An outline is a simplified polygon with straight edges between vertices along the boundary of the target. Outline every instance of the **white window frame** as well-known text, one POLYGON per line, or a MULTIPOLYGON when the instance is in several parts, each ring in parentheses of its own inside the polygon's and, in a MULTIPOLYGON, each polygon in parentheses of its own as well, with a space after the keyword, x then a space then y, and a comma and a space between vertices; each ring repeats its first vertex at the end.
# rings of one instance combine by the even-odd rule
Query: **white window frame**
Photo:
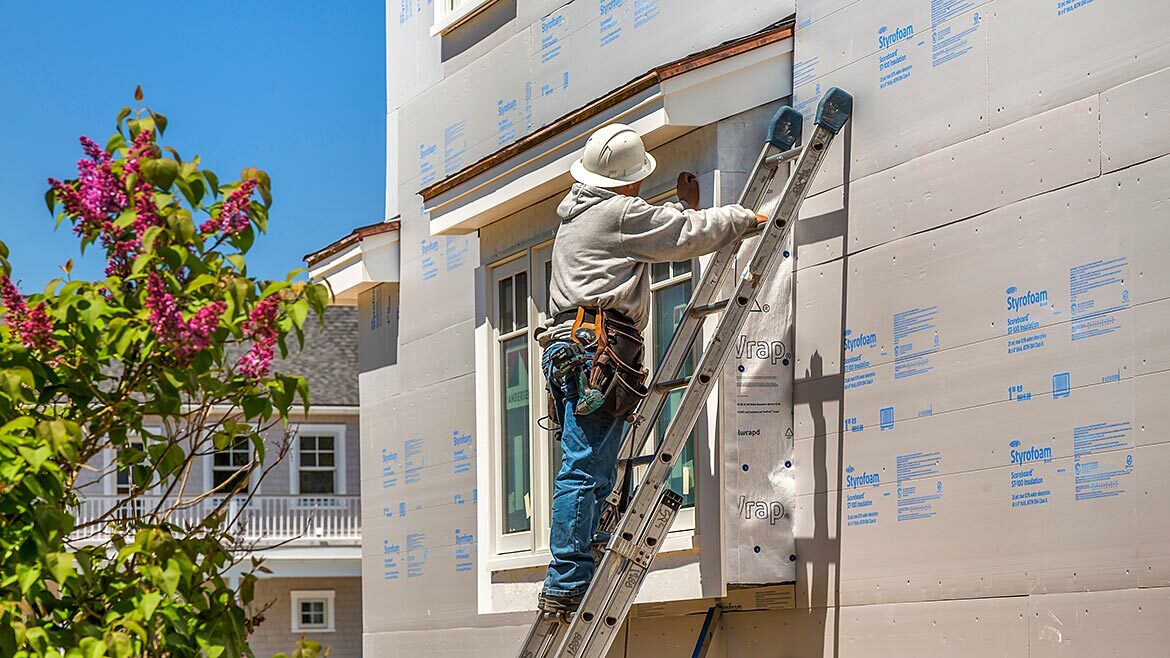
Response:
POLYGON ((336 632, 335 621, 335 590, 294 590, 290 592, 291 631, 299 633, 331 633, 336 632), (326 623, 324 627, 312 626, 301 626, 301 603, 309 601, 324 601, 326 623))
MULTIPOLYGON (((692 282, 692 290, 698 286, 700 264, 698 259, 691 259, 691 271, 680 275, 671 275, 665 281, 651 283, 651 307, 644 333, 646 340, 646 366, 649 372, 649 378, 653 377, 657 366, 653 341, 656 329, 656 319, 653 307, 654 294, 659 291, 688 281, 692 282)), ((679 510, 671 527, 671 532, 692 531, 696 529, 696 512, 699 497, 698 476, 698 457, 697 452, 700 446, 702 433, 706 430, 701 423, 697 423, 691 435, 695 438, 692 454, 695 468, 691 475, 690 487, 694 492, 695 504, 679 510)), ((647 441, 642 454, 646 455, 653 454, 656 448, 651 441, 647 441)), ((648 467, 642 465, 637 470, 639 481, 648 467)), ((694 356, 696 366, 699 359, 697 352, 694 356)), ((652 431, 651 438, 655 437, 656 432, 652 431)))
MULTIPOLYGON (((103 457, 102 480, 102 494, 109 496, 121 495, 117 492, 117 453, 118 449, 111 446, 106 448, 102 451, 103 457)), ((163 433, 163 426, 144 426, 143 429, 152 434, 159 435, 163 433)), ((128 437, 128 444, 138 443, 145 446, 145 442, 139 437, 128 437)), ((143 493, 148 495, 160 485, 156 484, 155 486, 143 493)))
MULTIPOLYGON (((484 484, 491 493, 480 535, 492 538, 487 555, 490 570, 518 568, 547 561, 551 517, 553 446, 550 433, 541 427, 540 420, 548 414, 543 375, 540 369, 541 348, 533 336, 534 331, 547 321, 548 285, 544 264, 551 259, 553 241, 549 240, 524 249, 487 265, 485 307, 486 325, 481 385, 482 399, 486 400, 485 425, 478 430, 488 438, 484 447, 490 456, 487 474, 490 482, 484 484), (503 534, 503 422, 501 410, 503 391, 500 383, 503 373, 501 341, 526 333, 529 337, 529 365, 531 521, 529 531, 503 534), (522 271, 528 273, 528 328, 501 335, 497 330, 499 281, 522 271)), ((672 540, 663 551, 684 550, 693 548, 697 530, 697 513, 699 494, 700 445, 709 430, 703 422, 696 424, 695 469, 691 485, 695 493, 696 505, 680 510, 671 529, 672 540)), ((651 285, 654 292, 690 279, 696 287, 702 272, 702 259, 692 259, 691 271, 651 285)), ((648 362, 653 353, 653 317, 645 328, 648 362)), ((674 189, 647 200, 656 203, 672 200, 674 189)), ((652 373, 655 364, 647 363, 652 373)))
MULTIPOLYGON (((205 455, 203 461, 203 488, 204 492, 210 492, 214 487, 213 477, 215 469, 214 466, 214 458, 217 451, 213 450, 210 454, 205 455)), ((247 487, 239 493, 249 493, 254 492, 257 485, 257 478, 253 477, 255 472, 249 475, 247 487)), ((255 448, 250 438, 246 443, 248 450, 249 460, 252 459, 255 453, 255 448)), ((223 496, 228 495, 228 492, 219 492, 216 496, 223 496)))
POLYGON ((346 459, 346 426, 342 424, 298 424, 292 437, 292 446, 289 456, 289 495, 301 495, 299 484, 300 456, 300 438, 302 434, 309 436, 332 436, 334 440, 334 494, 302 494, 307 497, 316 497, 341 496, 347 494, 346 459))
POLYGON ((540 526, 547 527, 547 522, 541 523, 542 517, 547 516, 546 506, 537 493, 541 467, 540 429, 534 421, 541 409, 543 388, 537 388, 535 375, 539 370, 539 352, 532 337, 533 331, 543 319, 531 301, 534 280, 530 257, 531 249, 518 254, 489 268, 488 321, 490 337, 489 356, 490 397, 489 406, 492 439, 491 514, 494 553, 501 554, 532 552, 535 540, 543 534, 540 526), (530 530, 505 534, 502 525, 505 502, 502 489, 504 482, 503 417, 500 411, 504 395, 502 386, 503 366, 500 350, 504 341, 520 336, 527 336, 529 379, 529 398, 530 490, 528 504, 530 516, 530 530), (527 304, 527 324, 525 328, 501 334, 497 328, 499 303, 498 295, 499 281, 526 272, 528 285, 527 304))
POLYGON ((430 31, 432 37, 444 34, 452 30, 489 6, 497 0, 434 0, 435 21, 430 31))

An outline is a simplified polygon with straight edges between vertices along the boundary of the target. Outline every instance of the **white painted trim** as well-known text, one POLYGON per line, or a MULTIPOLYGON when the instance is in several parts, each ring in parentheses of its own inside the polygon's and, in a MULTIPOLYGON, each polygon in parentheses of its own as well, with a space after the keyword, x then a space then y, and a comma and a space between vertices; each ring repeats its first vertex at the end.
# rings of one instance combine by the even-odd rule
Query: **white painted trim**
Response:
POLYGON ((430 36, 435 37, 449 32, 479 13, 496 0, 472 0, 454 11, 446 12, 442 9, 442 0, 435 0, 435 22, 430 31, 430 36))
POLYGON ((296 633, 330 633, 335 632, 335 590, 292 590, 290 594, 291 630, 296 633), (301 627, 300 622, 300 607, 301 601, 325 601, 325 611, 326 627, 301 627))
MULTIPOLYGON (((764 47, 702 67, 664 81, 657 92, 631 107, 613 116, 596 119, 598 126, 616 121, 628 122, 651 149, 696 128, 714 123, 771 101, 792 95, 791 79, 793 39, 787 38, 764 47)), ((429 224, 432 235, 471 233, 570 186, 569 165, 581 155, 589 132, 578 135, 543 152, 522 153, 484 175, 482 181, 431 200, 424 208, 432 218, 429 224), (545 162, 534 170, 533 164, 545 162)))
MULTIPOLYGON (((352 405, 337 405, 335 406, 311 406, 308 413, 303 413, 299 406, 295 406, 290 412, 290 416, 306 418, 310 416, 333 415, 359 415, 361 410, 360 406, 352 405)), ((228 405, 212 405, 209 409, 212 414, 242 413, 241 407, 228 405)), ((183 406, 184 411, 188 412, 201 407, 189 404, 183 406)))
POLYGON ((297 424, 292 434, 292 445, 289 454, 289 495, 300 495, 299 486, 299 436, 302 431, 308 435, 330 435, 334 437, 334 485, 335 489, 334 495, 347 495, 346 428, 345 424, 297 424))
POLYGON ((335 296, 335 303, 343 305, 357 305, 358 294, 381 283, 400 283, 400 231, 393 230, 363 238, 341 251, 312 266, 309 272, 312 281, 327 281, 335 296))

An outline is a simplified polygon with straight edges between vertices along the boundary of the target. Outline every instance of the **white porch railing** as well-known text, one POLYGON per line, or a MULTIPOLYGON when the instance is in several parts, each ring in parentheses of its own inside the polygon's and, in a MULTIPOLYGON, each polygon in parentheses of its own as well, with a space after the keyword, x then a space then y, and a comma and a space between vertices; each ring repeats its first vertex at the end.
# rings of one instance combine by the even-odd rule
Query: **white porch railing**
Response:
MULTIPOLYGON (((303 540, 308 543, 326 542, 348 544, 360 543, 361 536, 361 518, 359 496, 322 496, 318 495, 292 496, 255 495, 246 504, 243 497, 234 498, 227 504, 228 519, 237 519, 235 534, 245 541, 268 543, 303 540)), ((99 495, 84 497, 77 511, 78 526, 105 517, 123 498, 118 496, 99 495)), ((197 524, 219 505, 222 499, 208 499, 195 506, 177 510, 170 515, 169 520, 180 526, 197 524)), ((113 514, 111 519, 124 518, 153 510, 159 501, 159 497, 141 496, 113 514)), ((99 540, 105 533, 99 526, 78 531, 78 537, 92 536, 99 540)))

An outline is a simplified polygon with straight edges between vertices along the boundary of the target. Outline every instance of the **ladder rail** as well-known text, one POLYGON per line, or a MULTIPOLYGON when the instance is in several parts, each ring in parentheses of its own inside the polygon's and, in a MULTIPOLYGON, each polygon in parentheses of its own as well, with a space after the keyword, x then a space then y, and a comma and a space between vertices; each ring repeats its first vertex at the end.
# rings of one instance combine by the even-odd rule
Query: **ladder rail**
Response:
POLYGON ((737 285, 734 296, 701 358, 694 378, 688 387, 656 453, 657 457, 649 467, 608 545, 597 573, 577 612, 564 631, 565 638, 556 655, 560 658, 604 658, 636 597, 637 589, 662 543, 646 541, 661 515, 655 511, 660 500, 672 491, 664 489, 674 464, 674 458, 691 432, 730 350, 733 336, 741 331, 760 284, 779 262, 777 256, 790 231, 813 178, 824 161, 830 144, 851 113, 851 98, 841 90, 831 89, 820 104, 816 126, 780 196, 780 202, 761 236, 737 285), (600 578, 615 571, 628 574, 625 578, 600 578))
MULTIPOLYGON (((715 300, 743 242, 757 233, 753 231, 717 251, 708 263, 661 361, 656 367, 648 387, 649 393, 640 406, 625 433, 618 455, 627 458, 641 455, 674 388, 665 391, 663 384, 677 379, 683 365, 692 353, 707 314, 695 311, 716 305, 715 300)), ((783 149, 771 143, 766 143, 739 200, 740 205, 754 209, 763 201, 781 165, 797 153, 795 149, 783 149)), ((619 468, 614 486, 604 505, 598 526, 598 532, 604 533, 612 531, 617 521, 622 490, 625 485, 625 470, 619 468)), ((784 117, 799 126, 801 117, 793 111, 794 116, 784 117)))

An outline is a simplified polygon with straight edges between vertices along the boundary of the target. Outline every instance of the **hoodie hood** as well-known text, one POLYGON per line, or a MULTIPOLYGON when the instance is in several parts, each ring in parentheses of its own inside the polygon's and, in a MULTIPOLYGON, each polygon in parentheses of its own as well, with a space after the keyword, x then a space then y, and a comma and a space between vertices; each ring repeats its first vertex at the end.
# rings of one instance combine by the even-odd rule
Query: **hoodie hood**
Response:
POLYGON ((606 189, 580 183, 575 183, 570 190, 566 197, 562 200, 557 209, 558 216, 565 221, 570 221, 585 211, 606 200, 618 195, 611 190, 606 189))

